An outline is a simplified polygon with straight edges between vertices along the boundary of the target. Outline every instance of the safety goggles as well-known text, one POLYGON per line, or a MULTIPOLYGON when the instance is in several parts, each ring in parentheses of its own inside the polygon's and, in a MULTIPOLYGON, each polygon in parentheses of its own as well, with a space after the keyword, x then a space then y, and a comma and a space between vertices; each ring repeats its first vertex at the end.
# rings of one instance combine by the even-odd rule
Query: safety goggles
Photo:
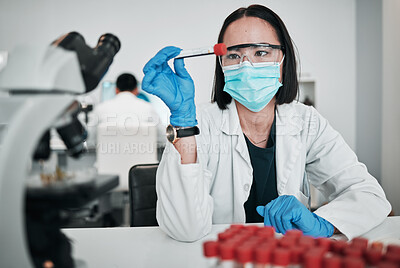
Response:
POLYGON ((284 57, 283 53, 281 53, 284 47, 280 45, 274 45, 266 43, 259 43, 255 44, 243 44, 232 46, 227 48, 227 52, 224 56, 219 56, 219 60, 222 67, 229 67, 229 69, 239 66, 243 62, 245 57, 253 66, 262 65, 262 66, 269 65, 279 65, 284 57))

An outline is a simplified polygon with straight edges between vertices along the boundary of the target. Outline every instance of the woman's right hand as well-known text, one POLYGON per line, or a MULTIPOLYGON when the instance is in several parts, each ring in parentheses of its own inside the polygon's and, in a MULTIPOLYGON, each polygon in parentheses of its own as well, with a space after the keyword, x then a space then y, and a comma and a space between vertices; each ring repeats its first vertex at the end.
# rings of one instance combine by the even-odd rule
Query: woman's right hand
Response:
POLYGON ((174 66, 175 72, 169 67, 168 62, 171 59, 177 56, 181 50, 180 48, 170 46, 162 49, 147 63, 143 69, 145 75, 142 82, 142 89, 151 94, 158 96, 168 107, 171 113, 170 122, 173 126, 188 127, 197 126, 196 114, 196 110, 194 102, 194 96, 195 94, 193 81, 189 74, 185 68, 183 59, 174 59, 174 66))

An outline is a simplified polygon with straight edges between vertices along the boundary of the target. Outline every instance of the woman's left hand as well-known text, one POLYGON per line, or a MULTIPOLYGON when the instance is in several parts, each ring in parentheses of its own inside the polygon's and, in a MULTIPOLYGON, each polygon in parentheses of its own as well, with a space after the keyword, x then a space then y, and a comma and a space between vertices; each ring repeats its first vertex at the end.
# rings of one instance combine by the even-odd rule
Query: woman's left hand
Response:
POLYGON ((316 237, 330 237, 334 232, 334 226, 326 220, 311 212, 299 201, 294 196, 288 195, 283 195, 273 200, 265 206, 257 206, 257 212, 264 217, 264 226, 273 226, 277 232, 284 234, 287 230, 296 229, 302 230, 304 234, 316 237))

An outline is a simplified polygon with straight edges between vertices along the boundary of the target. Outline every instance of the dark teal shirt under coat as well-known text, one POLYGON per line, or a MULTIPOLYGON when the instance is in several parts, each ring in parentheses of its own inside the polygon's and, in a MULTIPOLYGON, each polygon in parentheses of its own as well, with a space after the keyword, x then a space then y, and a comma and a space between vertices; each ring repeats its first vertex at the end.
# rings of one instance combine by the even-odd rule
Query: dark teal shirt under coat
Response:
POLYGON ((244 205, 247 223, 262 222, 265 220, 256 211, 256 207, 260 205, 264 206, 274 199, 278 197, 276 177, 275 152, 276 151, 275 134, 276 123, 274 118, 266 148, 262 148, 255 146, 245 135, 245 138, 249 152, 251 163, 253 170, 253 181, 248 200, 246 201, 244 205))

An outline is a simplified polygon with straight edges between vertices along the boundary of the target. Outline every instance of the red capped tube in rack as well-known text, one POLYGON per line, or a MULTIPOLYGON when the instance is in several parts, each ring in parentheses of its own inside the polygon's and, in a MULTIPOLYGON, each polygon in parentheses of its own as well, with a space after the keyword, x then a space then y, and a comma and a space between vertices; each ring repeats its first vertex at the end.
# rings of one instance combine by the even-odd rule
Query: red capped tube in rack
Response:
POLYGON ((363 254, 363 249, 359 247, 347 246, 349 247, 344 248, 343 253, 346 256, 361 258, 363 254))
POLYGON ((264 238, 274 238, 275 236, 275 230, 274 228, 269 226, 267 226, 259 228, 257 232, 257 236, 264 238))
POLYGON ((234 261, 235 253, 235 245, 231 243, 226 243, 220 243, 218 248, 220 260, 223 261, 234 261))
POLYGON ((303 232, 300 230, 296 229, 292 229, 287 231, 286 230, 285 236, 288 237, 296 237, 294 238, 298 239, 303 236, 303 232))
POLYGON ((272 253, 272 263, 274 266, 275 267, 287 267, 290 263, 290 251, 289 249, 279 248, 275 248, 272 253))
POLYGON ((253 262, 253 246, 251 245, 243 245, 238 247, 237 247, 235 251, 235 256, 236 262, 245 267, 246 264, 249 264, 253 262))
POLYGON ((376 242, 372 242, 370 246, 371 249, 375 249, 381 251, 383 250, 383 243, 378 241, 374 241, 376 242))
POLYGON ((363 250, 365 250, 368 246, 368 239, 360 237, 357 237, 351 240, 351 247, 355 247, 360 248, 363 250))
POLYGON ((357 258, 348 256, 343 259, 343 266, 341 267, 348 268, 365 268, 365 264, 363 260, 361 258, 357 258))
POLYGON ((308 236, 303 236, 299 238, 297 243, 301 246, 310 248, 315 246, 315 244, 316 240, 312 237, 308 236))
POLYGON ((330 251, 331 250, 331 246, 332 240, 328 238, 321 237, 316 239, 317 241, 317 245, 322 248, 323 248, 327 251, 330 251))
POLYGON ((285 236, 280 239, 279 240, 279 246, 285 248, 290 248, 295 246, 296 244, 296 239, 295 237, 285 236))
POLYGON ((342 260, 340 256, 339 255, 329 254, 328 254, 323 257, 322 266, 325 268, 341 268, 342 266, 342 260))
POLYGON ((269 246, 264 245, 260 245, 262 246, 256 248, 254 251, 254 257, 256 265, 256 266, 258 265, 260 267, 264 267, 270 264, 271 262, 273 248, 269 246))
POLYGON ((342 254, 344 249, 348 246, 347 242, 342 240, 337 240, 339 241, 333 241, 331 245, 331 248, 333 252, 338 254, 342 254))
POLYGON ((219 263, 218 258, 219 254, 218 246, 219 248, 219 242, 215 241, 207 241, 203 243, 203 251, 204 255, 207 259, 207 266, 210 267, 217 267, 218 263, 219 263))
POLYGON ((294 267, 300 267, 300 266, 303 262, 303 257, 305 253, 306 249, 303 247, 297 246, 290 248, 291 254, 291 266, 294 267))
POLYGON ((217 257, 218 255, 218 249, 219 243, 216 241, 206 241, 205 243, 204 241, 203 248, 204 256, 207 257, 217 257))
POLYGON ((400 255, 400 245, 395 245, 391 244, 389 245, 388 245, 386 249, 387 253, 392 252, 397 254, 400 255))
POLYGON ((305 268, 322 268, 322 261, 324 253, 323 249, 315 248, 314 248, 310 250, 305 254, 303 263, 305 268))
POLYGON ((395 263, 387 262, 381 262, 375 267, 380 268, 398 268, 398 267, 395 263))
POLYGON ((377 264, 381 261, 382 257, 382 251, 379 249, 373 248, 371 247, 365 251, 365 258, 368 263, 368 264, 372 265, 376 265, 377 264))

